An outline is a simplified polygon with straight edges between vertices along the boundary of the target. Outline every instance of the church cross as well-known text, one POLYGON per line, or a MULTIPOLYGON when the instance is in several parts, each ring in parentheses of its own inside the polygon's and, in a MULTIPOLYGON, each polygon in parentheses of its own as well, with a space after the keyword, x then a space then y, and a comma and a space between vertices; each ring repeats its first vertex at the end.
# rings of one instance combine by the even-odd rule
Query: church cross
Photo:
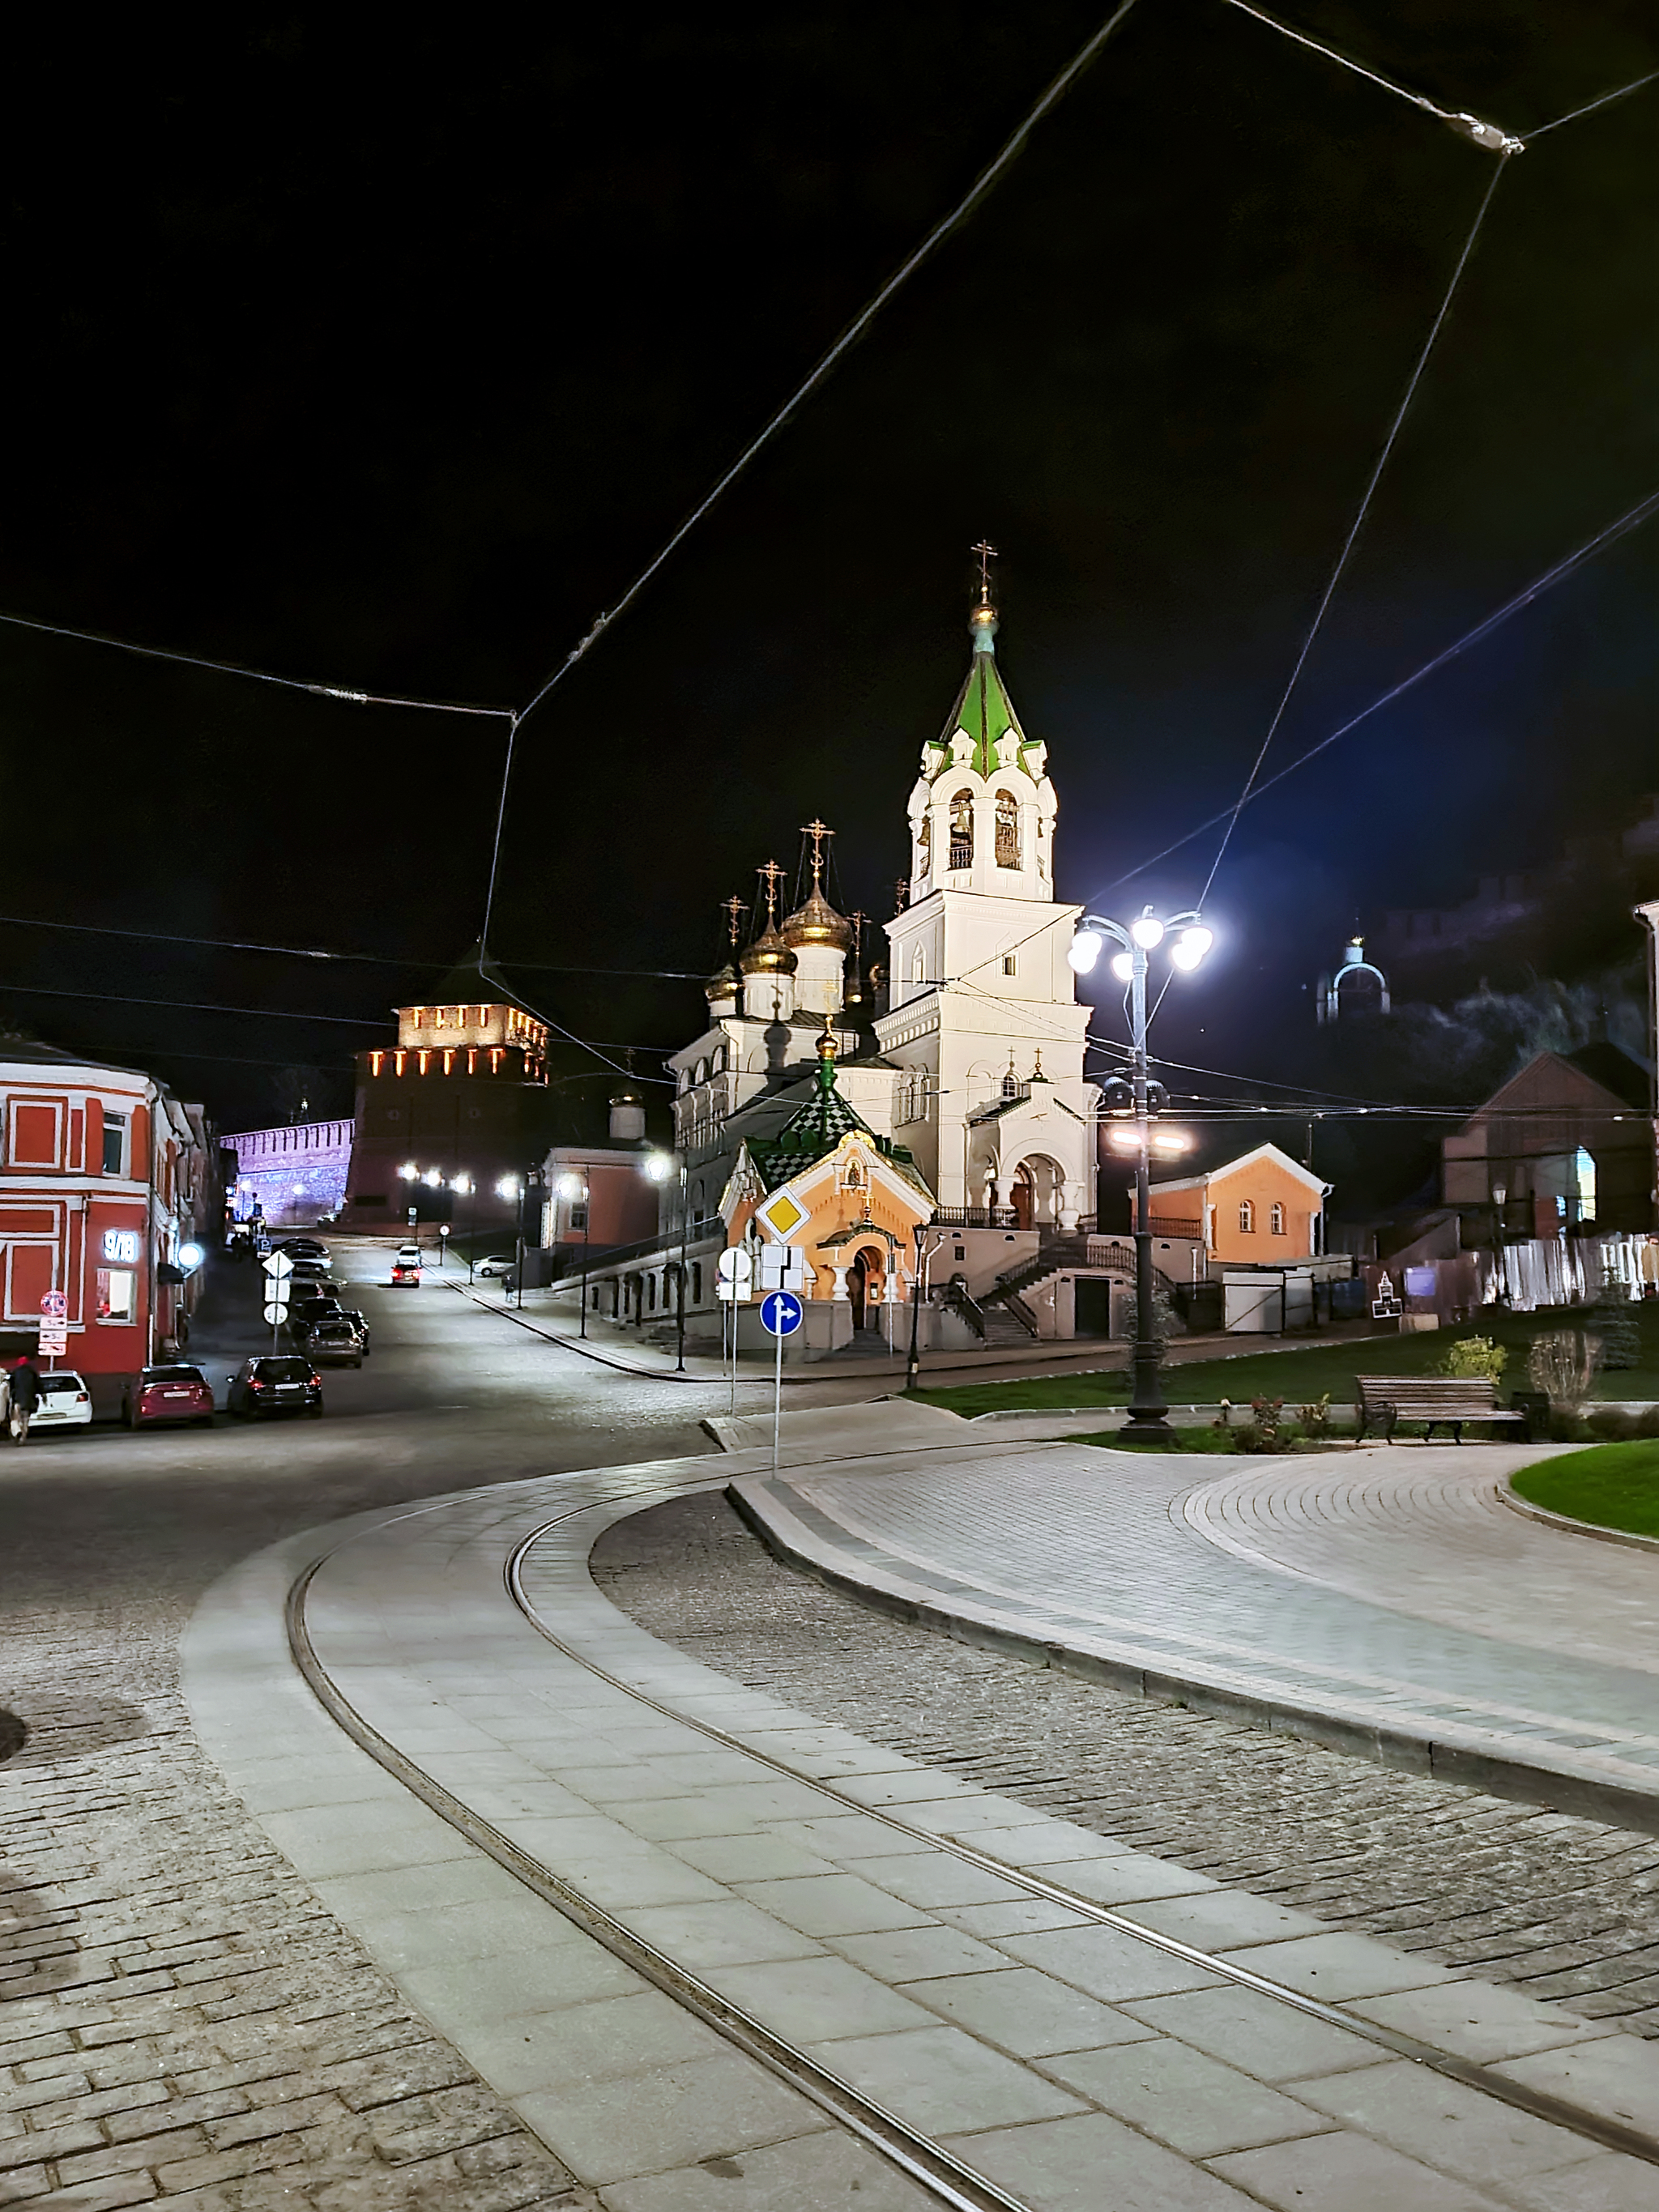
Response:
POLYGON ((990 562, 997 557, 997 550, 987 541, 981 540, 970 549, 978 560, 980 573, 979 596, 981 605, 989 606, 991 602, 990 562))
POLYGON ((734 895, 722 904, 721 909, 727 916, 729 943, 734 948, 739 940, 743 916, 749 911, 747 906, 734 895))
POLYGON ((861 957, 862 932, 870 919, 860 910, 854 910, 847 918, 854 931, 854 948, 855 963, 861 957))
POLYGON ((802 835, 811 839, 813 847, 811 863, 814 892, 820 890, 823 868, 823 851, 824 840, 835 833, 816 816, 812 822, 802 826, 802 835))
POLYGON ((769 928, 775 927, 775 921, 778 886, 786 872, 772 859, 757 869, 757 872, 765 884, 765 896, 767 906, 767 921, 769 928))

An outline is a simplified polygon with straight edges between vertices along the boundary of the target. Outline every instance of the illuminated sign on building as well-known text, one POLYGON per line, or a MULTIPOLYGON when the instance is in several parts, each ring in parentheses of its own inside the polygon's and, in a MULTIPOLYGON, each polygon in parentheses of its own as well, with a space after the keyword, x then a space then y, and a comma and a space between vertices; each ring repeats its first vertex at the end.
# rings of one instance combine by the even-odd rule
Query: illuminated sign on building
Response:
POLYGON ((101 1245, 102 1256, 106 1261, 130 1266, 136 1265, 140 1258, 140 1235, 135 1231, 107 1230, 103 1232, 101 1245))

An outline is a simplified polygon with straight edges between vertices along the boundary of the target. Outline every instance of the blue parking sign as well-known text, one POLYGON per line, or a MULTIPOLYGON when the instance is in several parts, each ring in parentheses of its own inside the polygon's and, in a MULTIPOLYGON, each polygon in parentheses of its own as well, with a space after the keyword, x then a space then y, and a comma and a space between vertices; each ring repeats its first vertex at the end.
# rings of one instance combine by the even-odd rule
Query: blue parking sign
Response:
POLYGON ((761 1316, 763 1328, 775 1337, 781 1338, 795 1333, 801 1326, 804 1319, 803 1303, 799 1296, 790 1291, 772 1291, 762 1300, 761 1316))

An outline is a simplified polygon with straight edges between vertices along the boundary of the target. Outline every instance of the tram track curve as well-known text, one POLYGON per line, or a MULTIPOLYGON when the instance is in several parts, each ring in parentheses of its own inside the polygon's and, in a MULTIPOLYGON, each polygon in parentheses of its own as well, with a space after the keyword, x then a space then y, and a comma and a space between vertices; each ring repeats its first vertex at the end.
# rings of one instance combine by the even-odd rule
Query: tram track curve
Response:
MULTIPOLYGON (((287 1638, 293 1662, 321 1707, 348 1737, 443 1820, 528 1889, 733 2045, 863 2142, 951 2212, 1031 2212, 1029 2206, 737 2004, 507 1837, 374 1727, 328 1673, 310 1638, 306 1607, 313 1585, 343 1543, 315 1558, 293 1582, 287 1600, 287 1638)), ((925 1829, 703 1719, 679 1710, 602 1666, 559 1634, 538 1609, 526 1586, 526 1568, 536 1547, 567 1522, 592 1513, 592 1501, 546 1520, 513 1546, 501 1570, 506 1595, 526 1623, 564 1658, 640 1706, 823 1796, 830 1808, 880 1821, 912 1846, 922 1844, 1221 1980, 1350 2034, 1598 2147, 1659 2167, 1659 2139, 1304 1991, 1136 1920, 1130 1915, 957 1838, 925 1829)), ((659 1498, 635 1494, 627 1511, 644 1510, 659 1498)))

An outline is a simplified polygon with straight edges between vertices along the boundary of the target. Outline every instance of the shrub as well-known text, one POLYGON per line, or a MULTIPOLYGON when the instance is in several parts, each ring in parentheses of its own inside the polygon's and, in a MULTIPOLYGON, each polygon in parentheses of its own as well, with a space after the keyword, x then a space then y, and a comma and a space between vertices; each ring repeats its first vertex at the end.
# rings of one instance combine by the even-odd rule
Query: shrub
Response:
POLYGON ((1635 1305, 1626 1299, 1610 1297, 1598 1301, 1589 1311, 1586 1321, 1601 1342, 1601 1364, 1607 1369, 1632 1369, 1640 1364, 1642 1346, 1635 1305))
POLYGON ((1586 1443, 1594 1441, 1594 1432, 1578 1409, 1553 1403, 1550 1410, 1548 1429, 1550 1441, 1564 1443, 1586 1443))
POLYGON ((1251 1401, 1252 1422, 1241 1432, 1241 1445, 1244 1450, 1261 1454, 1274 1454, 1285 1449, 1288 1442, 1283 1420, 1283 1400, 1256 1397, 1251 1401))
POLYGON ((1642 1417, 1623 1406, 1595 1406, 1586 1416, 1588 1425, 1595 1435, 1609 1441, 1631 1441, 1642 1433, 1639 1425, 1642 1417))
POLYGON ((1655 1405, 1645 1409, 1636 1417, 1636 1434, 1642 1437, 1659 1437, 1659 1405, 1655 1405))
POLYGON ((1508 1349, 1486 1336, 1474 1335, 1455 1340, 1449 1345, 1437 1364, 1437 1371, 1445 1376, 1486 1379, 1496 1384, 1500 1381, 1509 1357, 1508 1349))
POLYGON ((1577 1413, 1588 1396, 1599 1363, 1600 1340, 1577 1330, 1558 1329, 1541 1333, 1532 1343, 1528 1355, 1528 1376, 1532 1388, 1548 1395, 1553 1414, 1558 1407, 1577 1413))
POLYGON ((1299 1420, 1302 1430, 1310 1441, 1319 1441, 1329 1433, 1331 1395, 1328 1390, 1317 1402, 1302 1405, 1299 1409, 1299 1420))

